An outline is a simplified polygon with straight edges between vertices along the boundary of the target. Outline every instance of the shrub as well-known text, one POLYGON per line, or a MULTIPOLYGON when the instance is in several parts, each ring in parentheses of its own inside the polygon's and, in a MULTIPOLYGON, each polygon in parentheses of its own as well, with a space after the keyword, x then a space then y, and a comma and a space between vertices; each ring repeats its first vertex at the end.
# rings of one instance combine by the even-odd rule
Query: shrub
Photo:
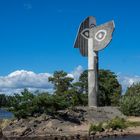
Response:
POLYGON ((51 115, 53 115, 55 114, 57 110, 61 110, 69 107, 70 106, 69 102, 67 102, 66 98, 64 96, 52 95, 51 95, 47 93, 42 93, 35 95, 26 90, 23 90, 25 91, 20 94, 22 95, 16 94, 13 96, 13 100, 9 109, 9 111, 13 112, 15 117, 19 118, 18 119, 22 118, 26 118, 30 116, 39 115, 43 114, 44 113, 51 115))
POLYGON ((129 123, 122 118, 117 117, 113 119, 106 122, 104 122, 96 124, 91 124, 89 130, 89 134, 92 132, 96 133, 97 132, 101 132, 105 130, 105 129, 109 129, 112 128, 113 130, 122 129, 126 129, 124 128, 131 126, 129 124, 131 123, 129 123))
POLYGON ((124 115, 131 116, 140 116, 140 95, 128 96, 130 95, 126 96, 128 95, 124 96, 123 96, 120 102, 120 109, 124 115))
POLYGON ((140 83, 135 83, 137 84, 134 84, 127 88, 125 95, 121 98, 120 103, 120 108, 123 113, 128 116, 140 116, 140 83))
POLYGON ((107 129, 112 128, 113 130, 122 129, 123 129, 127 127, 126 125, 126 121, 122 118, 117 117, 107 122, 106 128, 109 128, 107 129))
POLYGON ((102 123, 98 123, 100 124, 91 124, 89 129, 89 133, 92 132, 98 132, 96 131, 101 132, 103 131, 103 127, 102 123))

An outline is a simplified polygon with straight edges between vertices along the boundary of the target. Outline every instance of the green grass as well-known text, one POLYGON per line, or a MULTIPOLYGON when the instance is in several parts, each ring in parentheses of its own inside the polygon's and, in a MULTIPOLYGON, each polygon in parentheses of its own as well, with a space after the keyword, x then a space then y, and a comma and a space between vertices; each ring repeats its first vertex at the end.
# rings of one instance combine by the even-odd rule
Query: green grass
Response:
POLYGON ((89 129, 89 133, 93 131, 95 132, 99 131, 97 132, 102 132, 103 130, 103 124, 101 123, 97 124, 91 124, 89 129))
POLYGON ((113 130, 122 129, 123 130, 129 127, 135 127, 140 126, 140 122, 136 121, 138 122, 134 122, 128 121, 122 118, 117 117, 113 119, 108 121, 96 124, 91 124, 89 129, 89 133, 92 132, 96 132, 94 133, 99 132, 101 132, 107 130, 105 129, 110 129, 111 128, 113 130))
POLYGON ((133 122, 127 121, 126 123, 127 127, 133 127, 140 126, 140 122, 136 121, 137 122, 133 122))
POLYGON ((128 126, 125 124, 127 124, 125 119, 117 117, 107 122, 106 130, 107 129, 113 128, 111 129, 115 130, 120 129, 124 129, 128 126))

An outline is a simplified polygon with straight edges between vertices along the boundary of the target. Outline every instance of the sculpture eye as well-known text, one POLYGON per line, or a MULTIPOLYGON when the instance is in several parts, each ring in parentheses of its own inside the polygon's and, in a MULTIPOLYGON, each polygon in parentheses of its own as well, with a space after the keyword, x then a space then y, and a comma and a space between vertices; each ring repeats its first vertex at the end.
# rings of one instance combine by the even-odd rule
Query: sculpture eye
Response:
POLYGON ((90 35, 89 29, 86 29, 82 31, 81 34, 84 38, 89 39, 90 35))
POLYGON ((106 30, 100 30, 95 34, 95 38, 97 41, 101 41, 105 39, 107 32, 106 30))

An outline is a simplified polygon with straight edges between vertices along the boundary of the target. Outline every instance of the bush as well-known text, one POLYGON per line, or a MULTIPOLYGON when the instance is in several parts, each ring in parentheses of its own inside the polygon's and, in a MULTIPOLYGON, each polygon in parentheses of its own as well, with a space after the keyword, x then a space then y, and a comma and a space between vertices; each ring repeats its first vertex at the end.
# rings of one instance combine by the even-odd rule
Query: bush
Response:
POLYGON ((19 118, 17 119, 23 118, 27 118, 27 117, 36 115, 40 115, 44 113, 51 115, 53 115, 55 114, 57 110, 61 110, 69 107, 70 106, 69 102, 67 102, 66 98, 64 96, 52 95, 51 95, 47 93, 42 93, 35 95, 27 90, 25 90, 20 94, 22 95, 16 94, 14 95, 11 104, 11 108, 10 106, 9 111, 13 112, 15 117, 19 118))
POLYGON ((105 130, 105 129, 109 129, 112 128, 112 130, 122 129, 126 129, 124 128, 131 126, 129 125, 130 123, 121 118, 117 117, 113 119, 103 123, 104 122, 96 124, 91 124, 89 130, 89 134, 92 132, 96 133, 97 132, 101 132, 105 130))
POLYGON ((126 121, 122 118, 117 117, 107 122, 106 128, 109 128, 107 129, 112 128, 113 130, 122 129, 123 129, 127 127, 126 125, 126 121))
POLYGON ((126 96, 123 96, 120 102, 120 109, 124 115, 131 116, 140 116, 140 95, 129 96, 125 95, 126 96))
POLYGON ((121 98, 120 103, 120 108, 123 113, 128 116, 140 116, 140 83, 135 83, 137 84, 134 84, 127 88, 125 95, 121 98))
POLYGON ((91 124, 89 129, 89 133, 92 132, 102 132, 103 130, 103 124, 101 123, 97 124, 91 124))

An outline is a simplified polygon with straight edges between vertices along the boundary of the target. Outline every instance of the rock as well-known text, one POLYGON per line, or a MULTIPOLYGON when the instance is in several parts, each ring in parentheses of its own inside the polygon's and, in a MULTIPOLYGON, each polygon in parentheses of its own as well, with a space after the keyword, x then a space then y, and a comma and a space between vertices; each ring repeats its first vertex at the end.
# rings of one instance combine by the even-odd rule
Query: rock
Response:
POLYGON ((91 135, 95 135, 97 133, 95 131, 91 131, 90 134, 91 135))
POLYGON ((109 132, 113 132, 113 129, 111 128, 107 131, 109 132))
POLYGON ((3 134, 1 127, 0 130, 0 140, 8 140, 3 134))
POLYGON ((102 132, 102 137, 107 137, 108 136, 108 132, 104 132, 106 131, 102 132))
POLYGON ((58 117, 64 120, 65 121, 67 121, 81 125, 79 124, 81 124, 81 120, 83 120, 83 116, 80 114, 79 113, 75 112, 72 110, 66 109, 68 110, 63 110, 56 112, 58 113, 58 117))
POLYGON ((40 124, 41 122, 41 120, 34 120, 35 125, 36 124, 40 124))
POLYGON ((16 122, 22 124, 24 121, 24 119, 20 119, 20 120, 16 122))
POLYGON ((33 127, 37 127, 37 124, 34 124, 33 127))
POLYGON ((101 132, 104 132, 105 130, 106 129, 102 128, 101 132))
POLYGON ((76 134, 76 140, 80 140, 80 134, 76 134))
MULTIPOLYGON (((8 136, 32 136, 41 135, 43 136, 52 134, 58 134, 60 135, 67 134, 71 136, 75 136, 76 133, 80 134, 80 138, 83 134, 88 134, 89 124, 93 123, 98 123, 104 121, 106 121, 119 114, 120 112, 115 113, 112 111, 117 110, 112 107, 105 107, 99 108, 101 107, 95 108, 90 108, 81 106, 81 107, 70 108, 65 110, 60 110, 55 113, 55 115, 51 116, 44 114, 40 115, 38 114, 37 113, 35 117, 30 117, 27 119, 14 120, 7 126, 3 130, 3 135, 8 136)), ((112 128, 111 129, 103 130, 105 129, 101 130, 104 132, 99 132, 95 133, 94 131, 89 134, 94 137, 98 137, 102 134, 104 135, 106 134, 110 135, 114 132, 112 128)), ((104 126, 108 125, 104 123, 104 126)), ((117 131, 121 131, 123 130, 119 130, 117 131)), ((119 132, 122 133, 124 132, 119 132)))
POLYGON ((107 129, 105 129, 105 133, 109 132, 109 130, 107 129))
POLYGON ((123 130, 121 129, 117 129, 118 132, 123 132, 123 130))
POLYGON ((99 135, 99 139, 103 138, 103 136, 101 135, 99 135))
POLYGON ((96 135, 100 135, 100 132, 98 131, 97 130, 96 135))
POLYGON ((40 115, 42 116, 37 117, 37 120, 40 121, 47 121, 52 117, 45 114, 40 115))
POLYGON ((55 130, 60 132, 61 130, 61 132, 64 131, 60 128, 58 128, 55 130))
POLYGON ((25 127, 24 123, 23 125, 22 123, 21 127, 25 127))
POLYGON ((1 127, 0 129, 0 138, 2 138, 3 137, 3 133, 1 127))
POLYGON ((34 131, 30 128, 26 128, 22 133, 20 136, 27 136, 33 132, 34 131))
POLYGON ((102 134, 101 133, 97 131, 95 135, 96 138, 100 138, 98 137, 102 134))

